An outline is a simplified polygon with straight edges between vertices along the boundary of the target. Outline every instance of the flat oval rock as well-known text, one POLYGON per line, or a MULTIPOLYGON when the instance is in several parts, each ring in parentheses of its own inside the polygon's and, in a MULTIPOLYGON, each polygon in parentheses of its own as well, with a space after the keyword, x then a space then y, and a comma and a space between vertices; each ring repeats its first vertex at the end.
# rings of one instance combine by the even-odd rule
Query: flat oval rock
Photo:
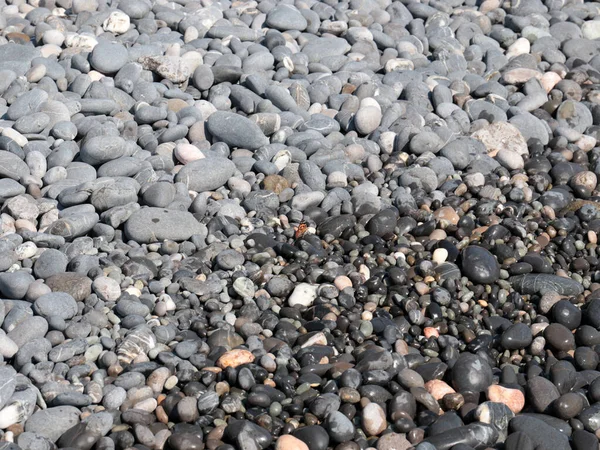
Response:
POLYGON ((525 275, 512 276, 509 280, 514 289, 523 294, 543 294, 549 292, 555 292, 560 295, 578 295, 582 293, 584 289, 582 285, 576 281, 572 279, 549 274, 523 274, 525 275))

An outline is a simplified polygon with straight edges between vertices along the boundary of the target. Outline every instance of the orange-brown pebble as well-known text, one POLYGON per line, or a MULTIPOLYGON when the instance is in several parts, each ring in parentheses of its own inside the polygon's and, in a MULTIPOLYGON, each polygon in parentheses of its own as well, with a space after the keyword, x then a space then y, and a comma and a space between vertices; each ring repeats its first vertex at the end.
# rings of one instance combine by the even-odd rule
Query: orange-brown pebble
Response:
POLYGON ((309 450, 309 447, 301 440, 290 435, 283 435, 278 438, 276 443, 275 450, 309 450))
POLYGON ((436 328, 432 327, 427 327, 422 331, 424 331, 424 335, 426 338, 435 337, 439 337, 439 332, 436 328))
POLYGON ((454 394, 456 391, 444 381, 435 379, 427 382, 424 386, 427 391, 438 401, 442 399, 445 395, 450 394, 454 394))
POLYGON ((154 412, 158 420, 162 423, 166 424, 169 420, 168 416, 164 410, 162 406, 158 406, 154 412))
POLYGON ((509 407, 509 408, 513 413, 518 414, 523 408, 525 404, 525 399, 523 393, 517 389, 506 388, 499 385, 491 385, 487 391, 487 396, 490 401, 498 403, 502 403, 509 407))
POLYGON ((13 437, 17 437, 24 432, 24 430, 23 425, 19 424, 13 424, 6 429, 7 432, 11 432, 13 433, 13 437))
POLYGON ((234 349, 227 352, 220 357, 217 362, 217 366, 223 369, 230 367, 236 368, 241 365, 251 363, 254 361, 255 357, 250 351, 242 349, 234 349))
POLYGON ((456 211, 451 206, 446 206, 441 208, 440 208, 434 212, 434 217, 439 221, 445 221, 453 225, 457 225, 460 218, 456 211))

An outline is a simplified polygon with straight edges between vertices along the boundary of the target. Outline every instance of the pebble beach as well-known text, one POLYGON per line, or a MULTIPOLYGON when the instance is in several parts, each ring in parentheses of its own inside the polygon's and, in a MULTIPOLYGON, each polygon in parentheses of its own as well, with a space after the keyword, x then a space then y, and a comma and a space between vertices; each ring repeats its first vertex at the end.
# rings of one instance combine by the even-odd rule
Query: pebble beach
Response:
POLYGON ((0 0, 0 450, 600 450, 600 417, 600 2, 569 0, 0 0))

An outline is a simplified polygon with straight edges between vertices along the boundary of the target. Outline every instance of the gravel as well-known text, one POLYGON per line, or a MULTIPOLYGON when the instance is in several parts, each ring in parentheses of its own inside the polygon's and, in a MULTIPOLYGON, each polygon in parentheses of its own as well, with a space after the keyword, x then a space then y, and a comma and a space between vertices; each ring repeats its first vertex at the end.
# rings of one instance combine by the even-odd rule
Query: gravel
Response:
POLYGON ((508 450, 586 450, 598 447, 600 399, 600 261, 598 257, 600 149, 600 10, 595 2, 497 1, 204 2, 22 0, 0 4, 0 447, 12 450, 92 449, 399 450, 501 449, 508 450))

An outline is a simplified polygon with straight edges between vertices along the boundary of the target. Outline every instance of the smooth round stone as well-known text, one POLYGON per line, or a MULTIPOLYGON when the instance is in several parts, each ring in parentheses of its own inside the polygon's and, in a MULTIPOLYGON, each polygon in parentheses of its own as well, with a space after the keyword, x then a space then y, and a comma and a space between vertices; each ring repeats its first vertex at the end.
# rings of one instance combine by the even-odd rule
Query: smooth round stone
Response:
POLYGON ((215 260, 219 267, 225 270, 231 270, 238 266, 243 264, 245 259, 243 255, 239 252, 235 250, 225 250, 218 254, 215 260))
POLYGON ((371 218, 367 224, 366 229, 370 234, 378 236, 383 237, 389 236, 393 234, 396 224, 397 218, 397 214, 392 209, 388 209, 380 212, 371 218))
POLYGON ((556 415, 560 418, 564 420, 568 420, 576 416, 583 410, 584 406, 584 401, 583 397, 579 394, 575 393, 568 393, 563 395, 553 402, 553 409, 556 415))
POLYGON ((553 323, 544 329, 544 337, 548 343, 555 349, 561 351, 567 351, 575 349, 575 339, 573 335, 570 330, 563 325, 557 323, 553 323))
POLYGON ((360 108, 357 112, 354 117, 354 125, 358 133, 363 135, 367 135, 371 133, 377 129, 381 122, 382 116, 381 110, 377 107, 373 106, 365 106, 360 108))
POLYGON ((124 229, 127 236, 137 242, 142 243, 160 242, 164 240, 170 240, 179 242, 189 239, 192 235, 202 233, 201 228, 199 223, 191 213, 184 211, 169 210, 158 208, 144 208, 135 211, 127 221, 124 229))
POLYGON ((570 302, 566 300, 561 300, 553 306, 552 313, 554 321, 564 326, 570 330, 576 329, 581 323, 582 317, 582 313, 580 309, 576 306, 570 302))
POLYGON ((174 153, 175 157, 183 164, 184 164, 204 158, 203 153, 196 147, 190 144, 178 144, 175 148, 174 153))
POLYGON ((436 134, 432 132, 423 132, 414 136, 411 141, 409 146, 411 153, 418 155, 428 152, 434 153, 435 154, 439 152, 444 145, 444 143, 440 137, 436 134))
POLYGON ((506 450, 535 450, 534 444, 530 437, 526 434, 522 432, 515 432, 508 436, 505 442, 505 446, 506 450))
POLYGON ((500 149, 496 155, 495 159, 504 167, 510 170, 516 170, 523 169, 524 165, 523 157, 516 152, 511 150, 505 149, 500 149))
POLYGON ((500 267, 495 257, 487 250, 482 247, 476 246, 468 246, 463 251, 461 256, 462 260, 462 266, 461 266, 463 274, 475 283, 491 284, 499 279, 500 275, 500 267))
POLYGON ((248 278, 244 277, 240 277, 235 280, 233 284, 233 287, 237 294, 243 297, 253 297, 255 293, 255 287, 253 282, 248 278))
POLYGON ((298 9, 290 5, 282 4, 270 9, 266 17, 265 24, 269 27, 282 31, 295 30, 302 31, 306 29, 308 22, 298 9))
POLYGON ((283 435, 278 438, 275 446, 275 450, 309 450, 309 447, 301 440, 291 435, 283 435))
POLYGON ((235 172, 236 168, 234 163, 230 160, 218 157, 212 157, 189 162, 176 174, 175 181, 184 183, 189 189, 198 192, 213 191, 225 185, 235 172))
POLYGON ((118 72, 129 60, 129 55, 126 48, 122 44, 104 41, 100 41, 94 48, 90 54, 89 61, 92 67, 99 72, 105 74, 110 74, 118 72))
POLYGON ((66 319, 70 319, 78 313, 77 303, 73 297, 66 293, 60 292, 52 292, 41 296, 34 302, 34 309, 38 315, 46 317, 57 316, 66 319))
POLYGON ((577 367, 583 370, 595 370, 597 366, 600 361, 600 358, 596 352, 596 351, 591 348, 581 346, 576 348, 575 353, 575 362, 577 367))
POLYGON ((581 133, 585 132, 587 128, 593 124, 592 112, 583 104, 572 100, 565 100, 559 107, 556 112, 559 125, 571 128, 581 133))
POLYGON ((459 392, 481 392, 486 390, 492 383, 492 372, 488 363, 479 357, 470 353, 464 353, 460 355, 452 368, 452 379, 454 388, 459 392))
POLYGON ((79 423, 80 412, 76 407, 70 406, 59 406, 36 411, 27 421, 24 428, 28 432, 35 433, 48 439, 54 443, 68 430, 79 423))
POLYGON ((92 165, 100 165, 118 158, 124 155, 126 150, 124 138, 116 136, 96 136, 86 140, 81 147, 80 156, 81 160, 86 163, 92 165))
POLYGON ((397 433, 388 433, 380 437, 377 442, 377 450, 407 450, 413 447, 413 444, 408 440, 404 434, 397 433))
POLYGON ((166 182, 160 182, 152 184, 143 194, 143 203, 149 206, 163 208, 169 206, 175 198, 177 192, 175 187, 173 184, 166 182))
POLYGON ((312 425, 310 426, 302 427, 293 432, 293 436, 298 439, 305 443, 311 450, 327 450, 329 443, 330 439, 328 434, 326 430, 322 427, 318 425, 312 425))
POLYGON ((207 121, 207 129, 216 140, 227 143, 230 147, 245 148, 249 150, 255 150, 269 143, 268 139, 262 132, 258 125, 250 120, 240 115, 230 112, 218 111, 210 115, 207 121))
POLYGON ((553 274, 539 273, 541 274, 528 274, 511 277, 509 280, 514 289, 523 294, 543 294, 549 292, 554 292, 560 295, 580 295, 583 291, 583 287, 580 283, 573 279, 561 277, 553 274))
POLYGON ((551 449, 570 450, 568 437, 564 434, 542 421, 532 417, 518 415, 511 420, 509 426, 509 432, 521 432, 528 436, 536 449, 553 450, 551 449))
POLYGON ((15 272, 5 273, 0 274, 0 292, 4 298, 15 299, 21 299, 25 297, 30 286, 34 282, 34 278, 27 272, 19 270, 15 272))
POLYGON ((47 249, 39 256, 34 265, 33 268, 34 275, 38 278, 46 279, 54 275, 66 272, 68 261, 68 257, 63 253, 55 249, 47 249))
POLYGON ((575 430, 572 435, 572 450, 584 450, 589 448, 593 448, 594 445, 597 445, 597 438, 594 434, 584 430, 575 430))
POLYGON ((521 155, 526 155, 529 153, 525 139, 517 127, 505 122, 499 121, 482 128, 471 135, 471 137, 481 141, 485 146, 489 155, 494 156, 502 149, 513 151, 521 155))
POLYGON ((499 385, 492 385, 488 388, 487 393, 488 399, 492 402, 505 404, 514 414, 518 414, 522 410, 525 405, 525 395, 518 389, 507 388, 499 385))
POLYGON ((523 349, 530 345, 533 339, 533 336, 530 327, 522 323, 518 323, 510 326, 502 333, 501 343, 504 348, 510 350, 514 350, 523 349))
POLYGON ((379 405, 375 403, 370 403, 364 407, 362 413, 362 423, 364 431, 366 432, 368 436, 377 436, 387 428, 387 422, 385 413, 379 405))
POLYGON ((527 381, 527 393, 529 399, 536 411, 542 413, 549 412, 552 404, 560 395, 558 390, 552 382, 542 377, 538 376, 527 381))
POLYGON ((342 413, 338 411, 334 411, 328 415, 324 425, 333 441, 340 443, 348 441, 352 439, 355 432, 355 428, 351 421, 342 413))
POLYGON ((120 297, 121 293, 121 289, 119 283, 115 280, 111 278, 102 276, 95 279, 92 284, 92 288, 95 294, 102 300, 111 302, 116 301, 120 297))
POLYGON ((235 442, 240 448, 249 445, 253 446, 250 448, 265 449, 272 443, 272 435, 265 429, 256 424, 246 420, 231 421, 225 430, 225 437, 231 442, 235 442))
POLYGON ((192 76, 193 83, 196 88, 202 91, 210 89, 214 82, 214 75, 212 71, 209 66, 203 65, 199 65, 195 70, 192 76))

